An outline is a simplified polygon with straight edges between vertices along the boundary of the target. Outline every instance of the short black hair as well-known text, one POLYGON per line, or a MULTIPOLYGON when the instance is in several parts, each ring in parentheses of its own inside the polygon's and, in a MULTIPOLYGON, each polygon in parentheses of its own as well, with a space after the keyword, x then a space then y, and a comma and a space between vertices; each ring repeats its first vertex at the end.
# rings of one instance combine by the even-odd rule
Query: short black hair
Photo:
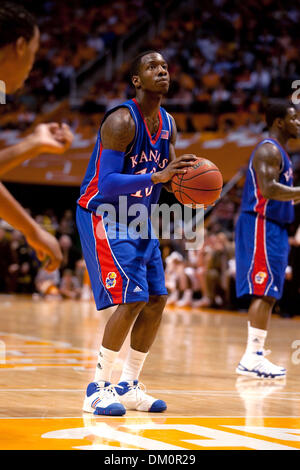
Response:
POLYGON ((152 50, 148 50, 143 52, 142 52, 139 54, 132 60, 130 68, 130 77, 131 79, 134 75, 138 75, 139 71, 139 68, 141 63, 141 59, 148 54, 159 53, 158 51, 152 50))
POLYGON ((0 49, 7 45, 14 43, 18 40, 19 37, 23 37, 28 43, 31 40, 34 34, 34 30, 37 25, 37 23, 33 15, 26 10, 23 6, 10 2, 0 2, 0 49))
POLYGON ((291 102, 284 100, 286 101, 274 102, 269 102, 267 105, 265 113, 266 121, 269 130, 272 126, 276 118, 280 118, 283 119, 285 118, 287 114, 287 110, 290 108, 294 108, 294 106, 291 102))

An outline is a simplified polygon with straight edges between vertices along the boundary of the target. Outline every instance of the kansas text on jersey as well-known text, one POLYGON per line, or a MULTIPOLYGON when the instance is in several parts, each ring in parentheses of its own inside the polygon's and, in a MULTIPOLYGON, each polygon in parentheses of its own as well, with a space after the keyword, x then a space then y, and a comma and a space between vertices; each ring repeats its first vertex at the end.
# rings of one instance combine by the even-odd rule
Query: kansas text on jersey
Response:
MULTIPOLYGON (((161 106, 159 113, 159 127, 157 133, 153 136, 151 136, 139 106, 136 100, 132 99, 111 110, 106 114, 102 123, 104 122, 107 116, 121 107, 126 107, 129 111, 135 123, 135 136, 133 141, 126 150, 124 163, 123 174, 140 174, 151 173, 163 170, 167 165, 169 161, 169 145, 172 132, 172 123, 170 115, 161 106)), ((109 203, 116 205, 117 211, 118 197, 104 198, 101 194, 101 188, 99 184, 99 173, 102 147, 101 140, 100 129, 98 133, 96 144, 87 169, 81 188, 78 203, 80 206, 89 210, 95 212, 100 204, 109 203)), ((133 194, 128 195, 127 203, 129 208, 133 204, 140 203, 150 208, 151 204, 156 204, 159 198, 162 185, 157 183, 151 187, 140 190, 133 194)))

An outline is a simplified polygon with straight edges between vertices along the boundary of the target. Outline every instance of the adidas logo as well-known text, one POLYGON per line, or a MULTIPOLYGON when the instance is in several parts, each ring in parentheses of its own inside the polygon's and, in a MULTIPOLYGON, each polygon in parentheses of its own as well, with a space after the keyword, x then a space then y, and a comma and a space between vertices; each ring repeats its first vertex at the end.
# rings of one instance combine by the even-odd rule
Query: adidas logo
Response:
POLYGON ((138 286, 137 285, 133 291, 134 292, 140 292, 143 290, 138 286))

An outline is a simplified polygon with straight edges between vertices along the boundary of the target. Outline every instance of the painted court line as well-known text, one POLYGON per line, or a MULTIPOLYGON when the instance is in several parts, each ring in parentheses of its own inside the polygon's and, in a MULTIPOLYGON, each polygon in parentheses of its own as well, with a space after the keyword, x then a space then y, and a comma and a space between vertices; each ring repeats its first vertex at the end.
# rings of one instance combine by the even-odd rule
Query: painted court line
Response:
MULTIPOLYGON (((202 395, 221 396, 230 398, 234 397, 236 398, 240 398, 239 392, 231 391, 223 391, 225 392, 191 390, 187 391, 183 390, 149 390, 149 393, 173 394, 180 395, 187 395, 191 394, 196 395, 202 395)), ((66 393, 81 393, 85 392, 85 389, 49 389, 33 388, 27 389, 19 388, 9 389, 0 389, 0 393, 3 392, 17 392, 28 393, 32 392, 37 393, 37 392, 66 393)), ((275 397, 271 395, 263 397, 264 400, 269 399, 283 400, 296 401, 300 401, 300 397, 296 397, 300 392, 278 392, 275 397), (281 393, 287 395, 297 395, 294 397, 286 397, 288 396, 280 397, 277 395, 281 393)), ((253 395, 253 397, 257 397, 257 392, 253 391, 254 392, 247 392, 248 395, 253 395)))
MULTIPOLYGON (((163 414, 155 418, 168 419, 199 419, 209 419, 213 418, 218 419, 245 419, 254 418, 261 419, 265 418, 284 419, 292 419, 299 420, 299 418, 295 416, 288 416, 258 415, 230 415, 232 416, 224 415, 195 415, 191 416, 185 415, 168 415, 163 413, 163 414)), ((126 426, 129 418, 135 421, 138 419, 141 420, 149 420, 149 417, 133 416, 118 417, 108 416, 97 416, 88 413, 84 413, 80 416, 44 416, 22 417, 14 416, 4 417, 0 416, 0 420, 3 419, 23 419, 21 420, 32 419, 83 419, 83 417, 88 416, 92 417, 96 419, 98 418, 102 419, 104 418, 108 418, 109 421, 114 420, 118 420, 122 419, 126 420, 126 426)))

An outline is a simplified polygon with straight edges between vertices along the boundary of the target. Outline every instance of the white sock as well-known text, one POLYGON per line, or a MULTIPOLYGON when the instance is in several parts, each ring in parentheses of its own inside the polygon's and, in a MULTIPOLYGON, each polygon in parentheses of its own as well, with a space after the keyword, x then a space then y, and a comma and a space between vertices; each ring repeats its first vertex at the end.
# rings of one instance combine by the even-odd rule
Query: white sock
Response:
POLYGON ((119 382, 126 382, 134 380, 138 380, 139 376, 145 360, 149 352, 145 353, 130 348, 129 352, 125 361, 121 377, 119 382))
POLYGON ((104 381, 111 382, 111 377, 114 363, 119 353, 120 352, 107 349, 101 346, 98 357, 98 361, 95 373, 94 381, 98 382, 99 381, 104 381))
POLYGON ((267 331, 265 330, 259 329, 252 327, 251 326, 249 321, 248 323, 248 340, 247 344, 246 353, 258 352, 263 350, 265 341, 267 335, 267 331))

